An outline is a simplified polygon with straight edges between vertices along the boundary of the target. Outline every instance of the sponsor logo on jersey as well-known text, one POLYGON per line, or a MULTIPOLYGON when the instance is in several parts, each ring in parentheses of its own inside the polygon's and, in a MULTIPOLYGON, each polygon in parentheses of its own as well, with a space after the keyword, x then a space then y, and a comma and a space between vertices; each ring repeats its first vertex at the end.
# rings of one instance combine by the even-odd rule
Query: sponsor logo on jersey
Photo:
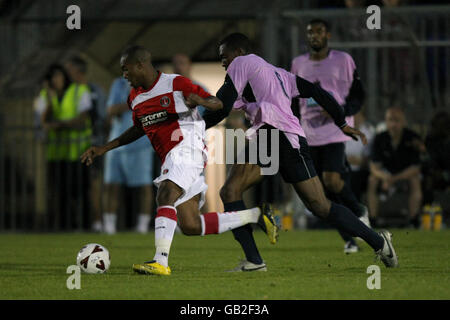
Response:
POLYGON ((139 119, 144 127, 158 123, 167 120, 168 116, 168 112, 164 110, 165 111, 161 111, 157 112, 144 116, 140 118, 139 119))
POLYGON ((170 97, 166 96, 163 96, 160 100, 160 105, 163 107, 167 107, 169 106, 171 102, 170 97))

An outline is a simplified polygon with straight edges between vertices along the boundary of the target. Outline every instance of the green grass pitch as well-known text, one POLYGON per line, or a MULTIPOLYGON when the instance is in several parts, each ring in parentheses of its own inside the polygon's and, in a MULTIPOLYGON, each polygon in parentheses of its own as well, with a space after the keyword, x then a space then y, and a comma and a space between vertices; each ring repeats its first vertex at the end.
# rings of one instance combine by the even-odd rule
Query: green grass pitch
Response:
POLYGON ((0 299, 168 299, 172 300, 189 299, 240 299, 401 299, 450 299, 450 230, 434 232, 403 230, 392 230, 394 245, 399 256, 400 268, 387 270, 381 262, 374 262, 374 253, 368 245, 361 243, 362 252, 349 255, 343 254, 343 243, 336 232, 331 230, 282 232, 277 245, 271 245, 263 232, 255 231, 255 237, 262 255, 268 265, 268 272, 238 273, 223 272, 235 266, 244 255, 230 232, 204 237, 188 237, 181 234, 175 235, 169 260, 173 275, 166 277, 133 274, 130 265, 152 259, 154 251, 154 233, 144 235, 133 233, 121 233, 111 236, 87 233, 37 234, 0 234, 0 299), (76 263, 76 255, 83 245, 91 242, 100 243, 110 250, 112 263, 108 273, 95 275, 81 274, 81 289, 68 290, 66 286, 67 267, 76 263), (381 289, 368 290, 367 285, 367 266, 378 264, 381 270, 381 289))

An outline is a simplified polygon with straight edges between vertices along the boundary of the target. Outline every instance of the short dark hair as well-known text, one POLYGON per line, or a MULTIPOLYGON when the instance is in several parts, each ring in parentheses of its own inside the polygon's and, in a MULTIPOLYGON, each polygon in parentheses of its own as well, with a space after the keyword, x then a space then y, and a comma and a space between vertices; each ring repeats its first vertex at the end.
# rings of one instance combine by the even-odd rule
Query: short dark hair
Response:
POLYGON ((64 90, 68 88, 71 83, 71 80, 66 70, 61 64, 55 63, 49 66, 43 78, 43 80, 48 82, 49 86, 52 87, 51 80, 53 76, 56 72, 61 72, 63 76, 64 80, 64 90))
POLYGON ((331 28, 331 27, 330 23, 320 18, 315 18, 311 20, 310 20, 308 24, 309 25, 318 24, 323 24, 327 32, 329 32, 331 28))
POLYGON ((81 73, 86 74, 87 72, 87 63, 84 59, 79 56, 71 56, 73 57, 69 58, 68 62, 75 66, 81 73))
POLYGON ((249 53, 251 50, 251 43, 248 37, 241 33, 234 33, 230 34, 224 38, 219 42, 219 46, 224 45, 226 45, 228 49, 235 50, 242 49, 245 53, 249 53))
POLYGON ((132 45, 125 48, 126 49, 122 51, 121 57, 126 57, 127 61, 132 63, 141 62, 145 62, 147 59, 150 63, 151 61, 151 55, 149 51, 149 50, 142 46, 138 45, 132 45))

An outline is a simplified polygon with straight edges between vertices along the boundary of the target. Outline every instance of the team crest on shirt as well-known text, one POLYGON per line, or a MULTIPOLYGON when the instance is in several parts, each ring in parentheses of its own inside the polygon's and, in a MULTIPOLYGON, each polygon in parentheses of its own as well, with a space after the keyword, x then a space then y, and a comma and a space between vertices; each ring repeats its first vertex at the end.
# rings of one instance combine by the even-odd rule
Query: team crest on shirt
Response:
POLYGON ((160 100, 160 105, 163 107, 167 107, 169 106, 171 102, 170 97, 166 96, 163 96, 160 100))

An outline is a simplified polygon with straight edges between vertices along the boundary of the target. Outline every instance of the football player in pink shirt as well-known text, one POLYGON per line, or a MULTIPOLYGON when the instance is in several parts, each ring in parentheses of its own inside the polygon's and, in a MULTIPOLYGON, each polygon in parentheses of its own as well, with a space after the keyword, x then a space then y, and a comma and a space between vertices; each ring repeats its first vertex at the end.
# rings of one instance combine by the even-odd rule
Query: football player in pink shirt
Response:
MULTIPOLYGON (((285 181, 293 185, 296 192, 306 206, 313 214, 352 236, 359 237, 367 242, 387 267, 396 267, 398 263, 389 232, 385 230, 378 233, 369 228, 362 222, 346 207, 331 201, 326 197, 322 184, 315 171, 303 130, 298 119, 292 112, 291 105, 293 98, 313 98, 331 117, 335 126, 346 135, 356 139, 358 135, 364 143, 368 143, 363 133, 347 125, 343 109, 330 94, 318 86, 285 70, 273 66, 257 55, 250 53, 250 40, 244 35, 237 32, 226 37, 220 42, 219 51, 221 61, 227 72, 224 84, 215 95, 223 102, 224 108, 217 111, 206 111, 203 117, 208 128, 216 124, 226 117, 232 108, 242 109, 252 124, 250 139, 258 139, 266 131, 279 130, 278 142, 265 144, 269 152, 279 152, 279 171, 285 181)), ((243 210, 247 209, 241 197, 246 190, 264 178, 262 167, 268 166, 263 159, 258 157, 257 164, 249 160, 253 157, 248 147, 244 164, 233 164, 226 181, 220 193, 226 211, 243 210)), ((266 270, 266 266, 259 253, 253 238, 251 226, 247 225, 233 230, 233 234, 244 250, 246 257, 234 271, 266 270)))
MULTIPOLYGON (((330 199, 346 206, 367 225, 370 226, 367 207, 361 204, 357 199, 350 186, 349 177, 351 173, 345 154, 345 142, 351 139, 335 126, 333 120, 313 98, 302 98, 300 102, 300 121, 306 135, 314 165, 330 199)), ((323 89, 330 93, 343 108, 347 123, 353 125, 354 121, 353 116, 360 110, 364 100, 365 93, 352 58, 348 53, 328 48, 328 41, 331 37, 330 26, 326 21, 319 19, 313 19, 308 23, 306 32, 308 43, 310 49, 308 53, 299 56, 292 60, 291 72, 311 82, 319 84, 323 89)), ((354 239, 345 232, 338 230, 345 242, 344 253, 358 252, 359 248, 354 239)))

